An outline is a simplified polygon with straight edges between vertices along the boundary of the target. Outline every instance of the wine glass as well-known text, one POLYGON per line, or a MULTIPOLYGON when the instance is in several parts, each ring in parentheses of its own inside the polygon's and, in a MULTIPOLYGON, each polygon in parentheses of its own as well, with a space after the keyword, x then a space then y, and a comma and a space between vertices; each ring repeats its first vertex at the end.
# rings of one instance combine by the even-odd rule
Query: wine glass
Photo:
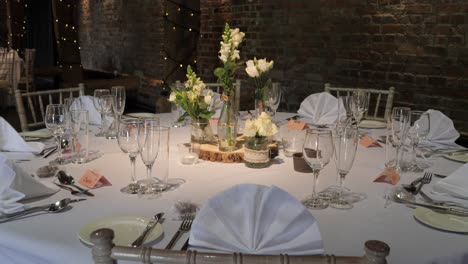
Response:
POLYGON ((147 169, 147 178, 138 182, 140 186, 139 195, 148 198, 155 198, 159 197, 160 192, 163 190, 156 179, 152 177, 152 169, 159 151, 160 145, 160 122, 158 118, 154 118, 152 119, 145 119, 142 124, 140 128, 138 144, 141 158, 147 169))
POLYGON ((51 161, 51 165, 62 164, 68 163, 62 156, 62 149, 61 138, 64 133, 67 126, 67 119, 66 117, 67 113, 65 107, 65 105, 61 104, 47 104, 44 120, 46 126, 51 132, 54 136, 57 142, 57 146, 58 152, 56 160, 51 161))
POLYGON ((352 97, 350 102, 351 110, 353 116, 356 121, 358 126, 363 118, 368 109, 368 105, 369 101, 368 94, 365 90, 361 89, 360 89, 353 91, 352 97))
POLYGON ((119 122, 117 137, 118 144, 122 151, 128 155, 130 159, 131 165, 131 182, 125 187, 120 190, 122 193, 133 194, 138 193, 140 187, 136 180, 136 169, 135 165, 136 157, 139 153, 139 147, 138 142, 139 134, 139 130, 143 120, 139 119, 120 119, 119 122))
POLYGON ((410 117, 411 109, 406 107, 395 107, 392 112, 392 141, 396 148, 396 159, 395 170, 400 173, 401 169, 400 162, 401 161, 400 156, 400 151, 403 144, 406 139, 410 121, 410 117))
POLYGON ((99 98, 99 103, 101 107, 101 113, 102 113, 104 117, 101 122, 102 126, 103 131, 104 129, 104 134, 107 139, 111 139, 116 137, 115 136, 109 135, 110 125, 109 127, 107 116, 111 114, 112 112, 112 106, 114 97, 111 95, 104 95, 99 98))
POLYGON ((424 140, 429 133, 430 129, 430 117, 427 112, 419 111, 411 111, 410 123, 408 131, 408 137, 410 140, 410 144, 412 148, 412 156, 411 161, 409 165, 406 169, 410 171, 421 172, 425 169, 420 166, 424 165, 417 163, 416 158, 416 149, 419 143, 424 140))
POLYGON ((268 104, 271 116, 275 116, 275 115, 280 103, 282 94, 280 86, 278 83, 273 83, 270 89, 269 90, 267 97, 268 104))
POLYGON ((116 129, 118 125, 118 121, 121 117, 123 114, 125 108, 126 100, 126 96, 125 87, 123 86, 113 86, 111 89, 111 93, 113 97, 112 106, 113 113, 114 115, 114 119, 112 124, 109 130, 107 138, 115 138, 116 136, 116 129))
POLYGON ((344 181, 346 176, 349 172, 353 164, 355 157, 359 140, 359 135, 358 130, 356 125, 350 125, 342 128, 339 132, 334 138, 335 156, 334 154, 337 171, 340 179, 340 191, 339 196, 331 201, 330 206, 337 209, 350 209, 354 206, 344 199, 343 195, 344 185, 344 181))
POLYGON ((329 163, 330 159, 333 154, 333 144, 331 131, 327 129, 316 128, 312 129, 307 129, 306 136, 303 148, 303 155, 306 162, 312 170, 314 176, 313 191, 312 195, 303 200, 302 203, 304 206, 310 209, 323 209, 328 207, 328 203, 323 200, 317 196, 316 191, 316 186, 318 177, 321 170, 329 163))
POLYGON ((110 95, 110 91, 107 89, 96 89, 95 91, 94 89, 93 102, 96 109, 101 115, 101 126, 100 131, 94 136, 100 137, 104 137, 105 135, 105 130, 104 132, 105 124, 104 126, 105 119, 105 115, 103 111, 102 112, 101 102, 100 98, 105 95, 110 95))

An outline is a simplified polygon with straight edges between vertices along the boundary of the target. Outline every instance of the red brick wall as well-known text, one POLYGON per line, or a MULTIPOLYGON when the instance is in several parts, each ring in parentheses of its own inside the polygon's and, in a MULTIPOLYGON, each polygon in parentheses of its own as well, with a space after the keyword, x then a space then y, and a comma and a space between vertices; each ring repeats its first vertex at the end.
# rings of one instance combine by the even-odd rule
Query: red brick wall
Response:
MULTIPOLYGON (((395 105, 403 105, 418 109, 434 108, 442 111, 453 119, 458 130, 468 131, 468 43, 466 38, 468 34, 468 1, 398 0, 336 0, 206 0, 201 3, 202 18, 201 25, 202 38, 199 43, 198 66, 204 80, 214 81, 212 70, 219 62, 217 55, 223 25, 226 20, 234 27, 238 27, 246 33, 246 41, 241 50, 241 58, 264 57, 275 60, 273 78, 285 87, 288 104, 284 103, 281 108, 295 111, 299 102, 308 94, 322 91, 325 82, 349 86, 375 87, 385 89, 393 85, 397 92, 395 105)), ((253 108, 252 96, 253 90, 249 82, 243 82, 242 100, 244 108, 253 108)), ((238 78, 248 79, 242 71, 238 78)))

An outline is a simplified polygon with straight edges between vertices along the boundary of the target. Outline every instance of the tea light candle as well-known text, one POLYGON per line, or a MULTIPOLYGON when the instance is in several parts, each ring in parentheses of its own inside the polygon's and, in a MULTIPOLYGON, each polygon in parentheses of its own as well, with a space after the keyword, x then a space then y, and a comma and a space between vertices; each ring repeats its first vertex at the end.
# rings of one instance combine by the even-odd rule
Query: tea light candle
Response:
POLYGON ((197 160, 198 158, 196 154, 194 153, 189 153, 185 155, 184 155, 182 159, 182 163, 185 164, 194 164, 197 160))

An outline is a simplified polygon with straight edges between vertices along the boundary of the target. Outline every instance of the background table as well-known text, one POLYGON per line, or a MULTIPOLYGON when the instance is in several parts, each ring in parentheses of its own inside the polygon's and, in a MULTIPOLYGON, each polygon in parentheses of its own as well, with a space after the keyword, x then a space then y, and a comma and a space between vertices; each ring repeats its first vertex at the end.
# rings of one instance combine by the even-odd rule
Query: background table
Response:
MULTIPOLYGON (((92 137, 91 149, 99 149, 105 156, 84 165, 70 164, 62 167, 77 179, 88 169, 97 170, 110 180, 113 186, 96 189, 92 191, 96 196, 82 202, 72 204, 73 208, 63 213, 42 215, 0 224, 0 263, 92 263, 91 249, 80 242, 77 235, 82 226, 97 219, 114 216, 133 215, 150 217, 157 212, 164 212, 166 219, 163 224, 164 232, 163 238, 151 245, 156 248, 164 248, 177 229, 180 223, 172 220, 171 208, 175 201, 189 200, 201 205, 216 193, 239 183, 252 183, 266 185, 274 185, 287 191, 299 200, 310 194, 312 190, 312 174, 293 171, 293 159, 284 157, 282 151, 269 168, 261 169, 249 169, 243 163, 233 164, 216 163, 201 161, 195 165, 183 165, 178 162, 176 143, 188 142, 190 138, 190 127, 172 128, 171 134, 169 178, 183 178, 186 182, 177 189, 163 194, 161 198, 154 200, 143 200, 134 195, 121 194, 119 189, 130 181, 130 162, 128 156, 122 153, 116 141, 92 137)), ((383 148, 364 148, 360 146, 354 165, 346 179, 346 186, 355 192, 365 193, 368 198, 358 203, 350 210, 337 210, 332 208, 311 211, 318 222, 321 232, 326 253, 337 255, 362 255, 364 241, 374 239, 384 241, 391 247, 389 263, 426 263, 435 257, 460 255, 467 250, 468 235, 440 231, 419 223, 413 218, 413 209, 401 204, 392 203, 384 209, 385 200, 384 195, 393 187, 389 184, 372 182, 383 169, 385 156, 383 148)), ((318 190, 333 184, 337 184, 337 175, 333 160, 321 173, 318 182, 318 190)), ((448 174, 463 164, 440 158, 434 161, 434 167, 440 173, 448 174)), ((51 203, 66 197, 71 197, 67 191, 62 190, 52 196, 34 201, 31 205, 51 203)), ((20 164, 32 172, 44 165, 54 157, 47 159, 39 158, 20 164)), ((144 164, 137 157, 137 175, 139 179, 146 177, 144 164)), ((422 175, 407 173, 402 175, 401 183, 407 183, 422 175)), ((161 115, 162 124, 170 124, 169 115, 161 115)), ((181 239, 174 249, 179 249, 185 241, 187 235, 181 239)), ((279 113, 278 120, 288 116, 279 113)), ((159 174, 156 166, 153 171, 154 175, 159 174)))

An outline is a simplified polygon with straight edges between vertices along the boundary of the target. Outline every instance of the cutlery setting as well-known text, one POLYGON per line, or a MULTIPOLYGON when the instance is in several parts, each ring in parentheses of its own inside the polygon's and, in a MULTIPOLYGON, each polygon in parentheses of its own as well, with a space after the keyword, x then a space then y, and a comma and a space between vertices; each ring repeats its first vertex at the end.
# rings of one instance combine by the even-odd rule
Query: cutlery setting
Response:
POLYGON ((132 247, 136 247, 141 246, 144 241, 146 237, 149 233, 158 223, 161 219, 163 217, 164 213, 159 213, 155 215, 154 216, 148 223, 145 229, 142 233, 131 245, 132 247))
POLYGON ((172 238, 171 240, 165 248, 166 249, 172 249, 175 244, 180 238, 182 234, 190 231, 193 222, 193 218, 191 217, 187 217, 189 218, 184 218, 179 228, 172 238))

